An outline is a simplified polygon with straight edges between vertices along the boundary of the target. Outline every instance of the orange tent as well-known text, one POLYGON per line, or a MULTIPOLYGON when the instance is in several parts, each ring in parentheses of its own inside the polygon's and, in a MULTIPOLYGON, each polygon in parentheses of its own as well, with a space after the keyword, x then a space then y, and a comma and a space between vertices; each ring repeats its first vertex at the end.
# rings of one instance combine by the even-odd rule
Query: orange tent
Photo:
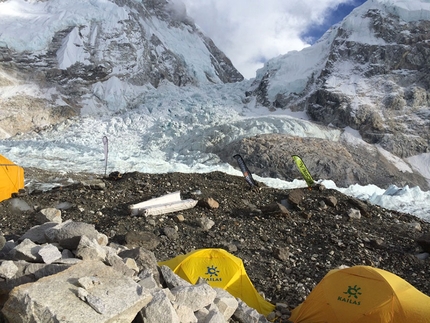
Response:
POLYGON ((11 161, 4 157, 5 156, 0 155, 0 202, 6 199, 11 198, 13 193, 17 193, 19 190, 24 188, 24 172, 23 168, 15 164, 11 161))
POLYGON ((396 275, 384 270, 368 266, 356 266, 348 268, 331 270, 312 291, 303 303, 293 310, 290 320, 295 323, 314 323, 318 322, 337 323, 404 323, 408 322, 421 323, 430 323, 430 298, 396 275))

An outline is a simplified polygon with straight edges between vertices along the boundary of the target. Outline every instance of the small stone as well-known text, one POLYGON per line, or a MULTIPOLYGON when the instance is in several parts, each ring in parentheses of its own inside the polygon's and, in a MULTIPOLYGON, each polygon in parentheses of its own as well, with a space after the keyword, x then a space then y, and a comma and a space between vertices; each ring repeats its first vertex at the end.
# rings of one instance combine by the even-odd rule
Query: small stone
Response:
POLYGON ((38 223, 42 224, 47 222, 62 223, 61 212, 59 209, 55 208, 48 208, 40 210, 36 215, 35 218, 38 223))
POLYGON ((361 219, 361 215, 360 210, 354 209, 351 208, 348 212, 348 215, 350 219, 361 219))
POLYGON ((198 205, 204 207, 211 209, 218 209, 219 207, 219 203, 215 200, 214 199, 209 197, 210 198, 207 198, 199 200, 198 205))
POLYGON ((290 255, 288 246, 284 248, 274 248, 273 253, 275 257, 276 258, 282 261, 286 261, 288 260, 290 255))
POLYGON ((304 194, 303 190, 299 189, 294 189, 289 193, 288 197, 288 201, 296 206, 300 204, 304 198, 304 194))
POLYGON ((185 221, 185 217, 181 214, 179 214, 174 217, 174 221, 178 223, 183 222, 185 221))
POLYGON ((215 223, 215 222, 205 216, 199 219, 198 218, 198 222, 200 226, 203 230, 207 231, 211 229, 215 223))
POLYGON ((336 198, 337 197, 331 196, 329 196, 325 199, 325 203, 329 206, 333 207, 337 207, 336 206, 338 202, 336 198))

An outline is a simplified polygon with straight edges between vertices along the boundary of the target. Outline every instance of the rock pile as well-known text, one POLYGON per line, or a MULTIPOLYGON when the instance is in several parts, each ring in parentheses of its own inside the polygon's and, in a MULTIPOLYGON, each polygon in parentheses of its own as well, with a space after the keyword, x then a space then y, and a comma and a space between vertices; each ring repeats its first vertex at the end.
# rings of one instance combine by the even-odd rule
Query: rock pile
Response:
MULTIPOLYGON (((382 208, 323 187, 289 189, 274 189, 259 183, 259 190, 250 190, 244 178, 219 172, 200 174, 172 173, 163 174, 125 173, 119 178, 103 178, 94 174, 62 174, 36 169, 25 169, 29 193, 0 203, 0 251, 4 247, 0 258, 3 267, 12 263, 20 269, 3 275, 0 291, 24 288, 26 282, 44 282, 47 271, 53 277, 70 269, 70 261, 78 262, 97 261, 118 270, 138 283, 151 274, 157 286, 171 292, 173 288, 167 286, 165 276, 157 267, 157 263, 202 248, 222 248, 243 260, 246 271, 255 288, 270 302, 277 305, 276 322, 285 322, 289 316, 288 311, 301 303, 329 270, 342 266, 367 265, 390 271, 404 279, 425 294, 430 295, 430 282, 427 274, 430 270, 430 223, 408 214, 382 208), (165 215, 131 216, 128 206, 180 190, 182 199, 198 200, 196 207, 165 215), (67 234, 79 229, 75 235, 67 234), (132 258, 139 269, 134 266, 132 258)), ((69 279, 71 291, 82 288, 75 298, 89 308, 88 301, 95 295, 105 304, 106 300, 100 295, 92 291, 93 287, 84 288, 75 280, 69 279)), ((11 299, 6 292, 0 292, 1 305, 11 299)), ((96 301, 92 305, 102 312, 106 306, 96 301)), ((229 322, 239 322, 237 309, 229 322)), ((91 271, 81 277, 94 277, 91 271)), ((140 315, 134 323, 139 323, 144 319, 140 315)))
POLYGON ((167 266, 158 267, 156 258, 152 252, 144 248, 131 249, 115 243, 109 243, 107 236, 97 231, 94 226, 86 223, 69 220, 62 222, 60 210, 51 208, 42 210, 36 214, 39 220, 51 220, 33 227, 16 241, 3 239, 0 255, 0 293, 3 306, 2 312, 7 322, 83 322, 155 322, 212 322, 268 322, 265 317, 222 289, 210 287, 203 278, 195 286, 175 275, 167 266))

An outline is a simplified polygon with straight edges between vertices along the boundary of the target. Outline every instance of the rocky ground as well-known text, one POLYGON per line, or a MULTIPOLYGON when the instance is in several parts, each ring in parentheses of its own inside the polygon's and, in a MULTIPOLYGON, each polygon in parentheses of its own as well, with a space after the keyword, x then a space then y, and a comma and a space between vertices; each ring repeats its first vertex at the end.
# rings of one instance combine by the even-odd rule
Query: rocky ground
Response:
POLYGON ((264 294, 269 301, 286 303, 292 307, 298 305, 330 269, 343 265, 350 266, 362 264, 378 267, 399 275, 425 294, 430 295, 430 259, 425 251, 427 238, 430 232, 430 224, 410 215, 384 209, 358 200, 335 191, 319 187, 290 190, 272 189, 259 184, 259 190, 251 190, 243 177, 237 177, 218 172, 203 174, 186 174, 180 173, 158 174, 127 173, 117 177, 107 178, 91 174, 57 174, 37 169, 25 169, 26 178, 29 183, 28 193, 18 198, 31 206, 29 211, 9 200, 0 203, 0 230, 6 239, 15 239, 37 223, 35 218, 36 210, 51 207, 61 208, 63 221, 68 219, 94 224, 97 230, 107 235, 112 242, 130 244, 136 236, 146 237, 148 246, 159 261, 166 260, 182 253, 201 248, 220 247, 243 259, 246 270, 257 290, 264 294), (219 208, 212 208, 200 202, 196 207, 175 213, 153 216, 130 216, 129 206, 139 202, 179 190, 183 199, 190 198, 202 201, 210 197, 219 203, 219 208), (105 188, 83 184, 93 179, 103 181, 105 188), (44 192, 40 183, 53 183, 54 188, 44 192), (352 210, 358 210, 360 217, 354 216, 352 210))

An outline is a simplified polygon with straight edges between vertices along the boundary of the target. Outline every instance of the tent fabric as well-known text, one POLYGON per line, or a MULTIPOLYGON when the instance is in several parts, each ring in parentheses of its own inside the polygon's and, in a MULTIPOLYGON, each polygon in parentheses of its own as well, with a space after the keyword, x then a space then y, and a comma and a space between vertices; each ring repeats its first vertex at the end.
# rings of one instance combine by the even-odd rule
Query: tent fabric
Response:
POLYGON ((303 303, 293 310, 289 321, 296 323, 314 323, 318 322, 337 323, 402 323, 406 322, 423 323, 430 323, 430 298, 397 275, 384 270, 368 266, 356 266, 348 268, 331 270, 312 291, 303 303))
POLYGON ((0 202, 6 199, 11 198, 12 194, 18 192, 19 190, 24 188, 24 172, 23 168, 15 164, 4 156, 0 155, 0 202))
POLYGON ((224 289, 234 296, 241 299, 249 306, 255 309, 260 313, 266 316, 274 310, 275 306, 263 298, 254 287, 245 270, 243 261, 239 258, 222 249, 199 249, 184 255, 180 255, 167 261, 157 263, 160 266, 168 266, 176 274, 194 285, 200 277, 205 279, 210 286, 224 289))

